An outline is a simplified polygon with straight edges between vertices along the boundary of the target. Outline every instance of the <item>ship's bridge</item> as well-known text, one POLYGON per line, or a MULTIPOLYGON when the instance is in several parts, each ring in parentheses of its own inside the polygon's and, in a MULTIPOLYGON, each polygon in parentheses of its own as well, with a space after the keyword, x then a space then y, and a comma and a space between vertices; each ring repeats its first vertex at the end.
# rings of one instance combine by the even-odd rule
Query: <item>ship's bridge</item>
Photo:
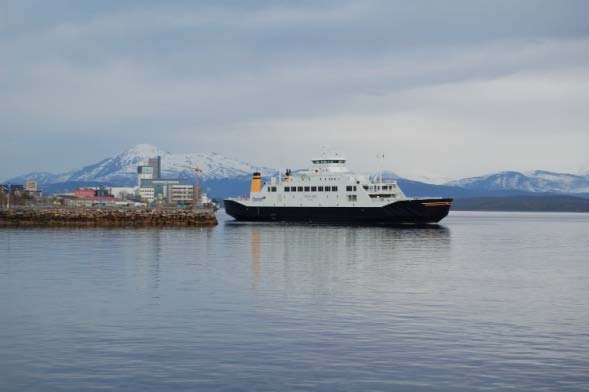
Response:
POLYGON ((320 158, 314 159, 312 161, 312 167, 311 172, 318 173, 347 173, 350 171, 345 167, 346 159, 339 156, 325 156, 320 158))

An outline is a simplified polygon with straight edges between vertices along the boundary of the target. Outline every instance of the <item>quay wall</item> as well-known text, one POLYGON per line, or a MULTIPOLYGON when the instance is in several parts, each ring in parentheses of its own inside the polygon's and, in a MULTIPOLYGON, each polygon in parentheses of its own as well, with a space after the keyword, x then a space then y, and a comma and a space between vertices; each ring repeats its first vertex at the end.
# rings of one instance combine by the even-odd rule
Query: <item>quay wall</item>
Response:
POLYGON ((148 208, 90 207, 18 207, 9 209, 0 209, 0 226, 108 226, 126 227, 141 226, 213 226, 218 223, 213 210, 191 210, 176 208, 148 208))

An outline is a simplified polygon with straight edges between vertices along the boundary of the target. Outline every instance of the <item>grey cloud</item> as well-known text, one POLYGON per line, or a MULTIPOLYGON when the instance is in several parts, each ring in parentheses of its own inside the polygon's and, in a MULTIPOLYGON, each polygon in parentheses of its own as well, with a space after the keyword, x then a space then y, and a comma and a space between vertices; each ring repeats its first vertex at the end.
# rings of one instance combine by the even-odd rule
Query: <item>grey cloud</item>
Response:
MULTIPOLYGON (((80 149, 87 149, 99 133, 104 139, 93 160, 115 152, 129 144, 146 141, 171 149, 216 150, 270 165, 280 165, 280 155, 263 154, 272 138, 278 149, 293 145, 306 149, 317 139, 336 142, 341 148, 378 141, 382 133, 369 127, 403 117, 403 125, 419 136, 406 142, 415 144, 428 135, 422 124, 444 119, 447 146, 460 145, 462 128, 480 124, 468 139, 471 144, 505 128, 497 114, 506 111, 520 128, 509 131, 524 135, 535 127, 540 135, 548 135, 559 120, 566 125, 565 134, 579 134, 587 119, 581 107, 589 53, 587 2, 443 2, 370 2, 257 2, 244 5, 238 2, 208 3, 179 2, 169 5, 157 2, 45 3, 28 2, 4 6, 0 40, 0 87, 0 133, 15 146, 41 139, 48 141, 36 150, 42 155, 49 145, 59 151, 65 142, 75 140, 80 149), (294 125, 330 124, 330 131, 294 129, 294 125), (339 121, 351 117, 363 131, 355 132, 339 121), (292 137, 292 132, 308 137, 299 141, 292 137), (235 144, 246 138, 252 145, 235 144), (456 132, 449 124, 460 124, 456 132), (486 87, 491 95, 484 97, 486 87)), ((8 174, 16 174, 30 167, 9 147, 0 147, 0 153, 14 155, 8 174)), ((539 155, 529 151, 527 160, 513 159, 511 163, 523 166, 539 162, 539 155)), ((468 153, 451 148, 459 162, 470 158, 468 153)), ((459 168, 448 166, 446 175, 460 174, 459 168)), ((424 170, 438 170, 431 161, 424 170)), ((563 169, 573 163, 562 161, 563 169)), ((498 159, 487 166, 502 164, 498 159)), ((368 152, 368 146, 357 154, 368 152)))

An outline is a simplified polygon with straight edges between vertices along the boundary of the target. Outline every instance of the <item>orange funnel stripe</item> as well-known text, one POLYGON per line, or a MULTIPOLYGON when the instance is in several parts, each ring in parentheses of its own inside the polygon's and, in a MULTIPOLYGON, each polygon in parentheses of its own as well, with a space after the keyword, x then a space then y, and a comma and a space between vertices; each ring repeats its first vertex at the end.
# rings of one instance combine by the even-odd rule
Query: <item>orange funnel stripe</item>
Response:
POLYGON ((261 177, 261 173, 257 172, 253 174, 252 179, 250 191, 252 193, 257 193, 261 191, 262 186, 261 177))

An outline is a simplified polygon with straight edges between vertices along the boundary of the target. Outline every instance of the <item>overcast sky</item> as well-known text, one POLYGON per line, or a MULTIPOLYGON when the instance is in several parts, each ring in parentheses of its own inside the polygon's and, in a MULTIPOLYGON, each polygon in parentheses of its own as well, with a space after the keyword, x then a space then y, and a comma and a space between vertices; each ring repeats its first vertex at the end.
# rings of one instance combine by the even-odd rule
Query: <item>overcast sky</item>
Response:
POLYGON ((385 153, 385 167, 406 176, 463 177, 504 170, 542 169, 569 172, 589 169, 589 1, 290 1, 208 2, 15 0, 0 2, 0 178, 41 170, 57 172, 92 163, 139 143, 150 143, 173 152, 216 152, 257 164, 281 168, 303 166, 326 145, 345 154, 354 169, 369 170, 377 167, 376 154, 385 153))

